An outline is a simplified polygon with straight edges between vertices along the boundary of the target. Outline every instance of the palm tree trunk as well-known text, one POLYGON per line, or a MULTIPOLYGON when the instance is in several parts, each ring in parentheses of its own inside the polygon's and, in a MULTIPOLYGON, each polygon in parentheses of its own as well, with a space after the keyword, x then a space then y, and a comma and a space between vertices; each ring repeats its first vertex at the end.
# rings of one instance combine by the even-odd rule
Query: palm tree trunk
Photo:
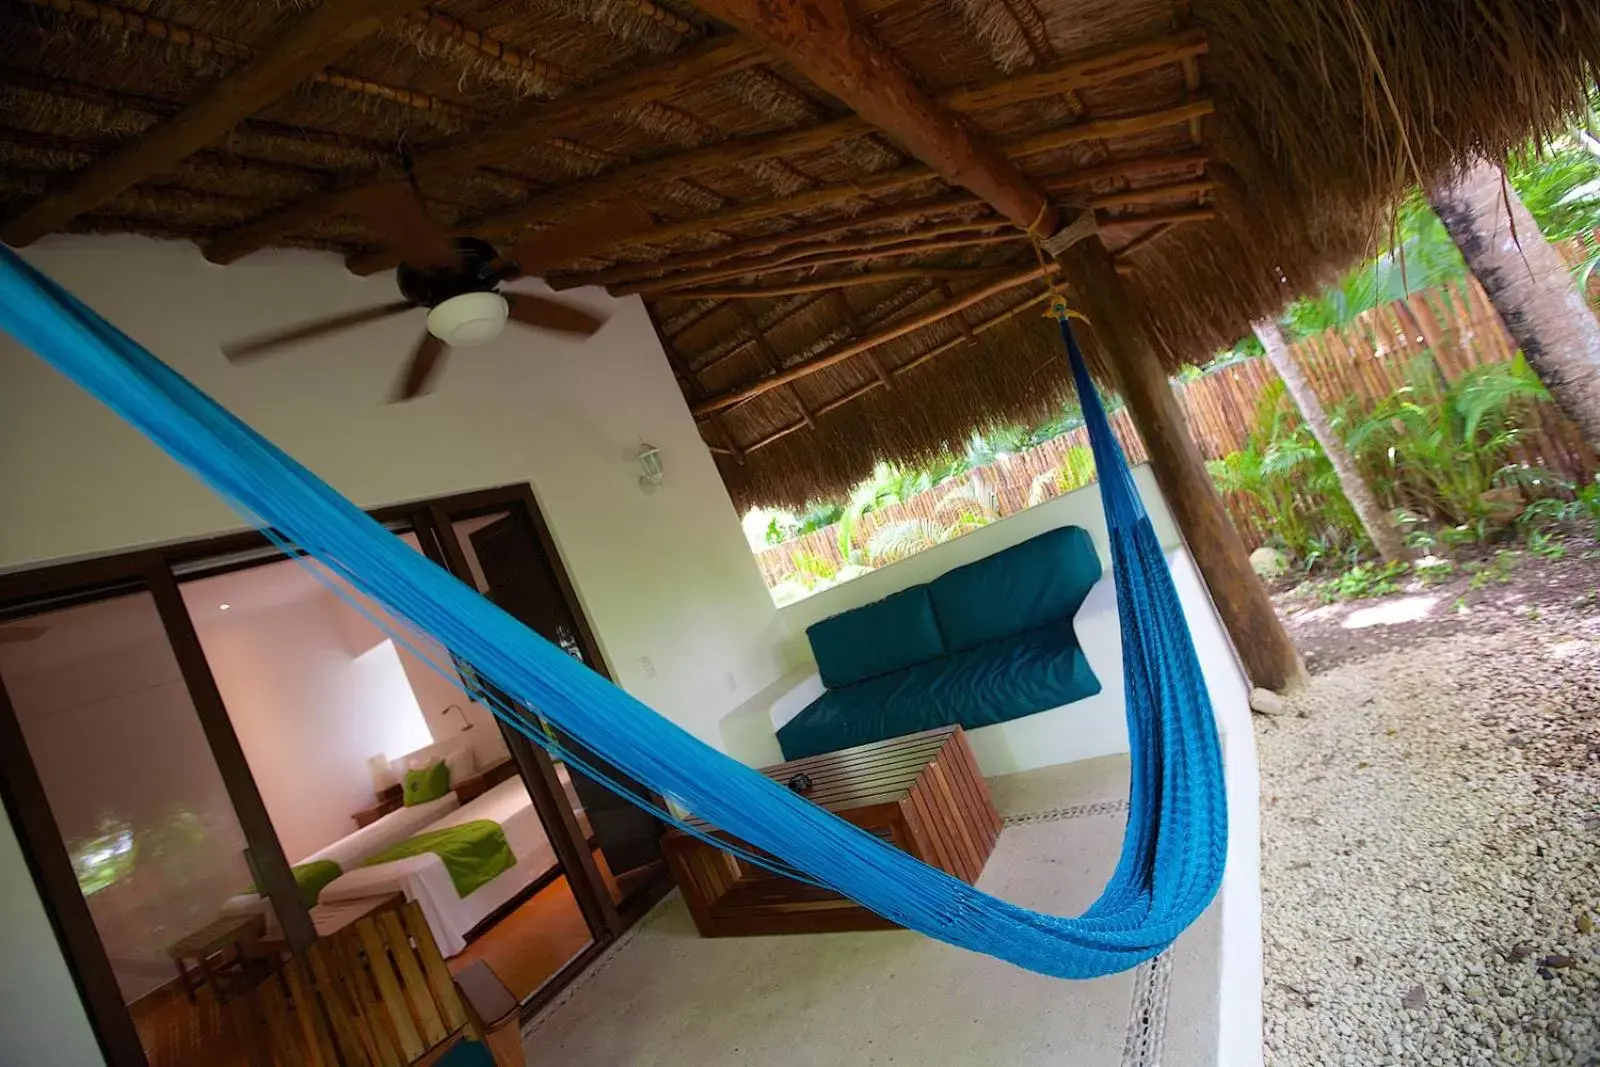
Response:
POLYGON ((1591 445, 1600 450, 1600 326, 1559 254, 1545 239, 1498 165, 1485 161, 1473 166, 1459 180, 1438 185, 1428 194, 1431 203, 1529 363, 1547 387, 1555 403, 1571 418, 1591 445), (1505 207, 1509 206, 1511 225, 1507 226, 1505 207))
POLYGON ((1311 432, 1329 459, 1344 493, 1374 546, 1385 561, 1392 562, 1407 559, 1408 553, 1398 530, 1334 431, 1324 408, 1303 371, 1293 358, 1277 323, 1268 318, 1254 324, 1255 334, 1264 346, 1269 361, 1277 372, 1311 432))

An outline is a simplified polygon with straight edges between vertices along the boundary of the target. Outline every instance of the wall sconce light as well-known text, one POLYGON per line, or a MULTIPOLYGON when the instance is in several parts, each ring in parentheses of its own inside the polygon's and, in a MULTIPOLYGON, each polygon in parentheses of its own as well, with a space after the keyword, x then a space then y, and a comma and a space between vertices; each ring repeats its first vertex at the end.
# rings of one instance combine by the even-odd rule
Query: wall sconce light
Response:
POLYGON ((442 718, 446 718, 452 710, 457 713, 462 723, 461 732, 465 732, 473 728, 474 724, 468 720, 462 707, 458 704, 453 704, 448 706, 440 713, 442 718))
POLYGON ((663 485, 663 475, 659 449, 649 444, 642 444, 637 454, 642 473, 639 479, 640 489, 649 494, 663 485))

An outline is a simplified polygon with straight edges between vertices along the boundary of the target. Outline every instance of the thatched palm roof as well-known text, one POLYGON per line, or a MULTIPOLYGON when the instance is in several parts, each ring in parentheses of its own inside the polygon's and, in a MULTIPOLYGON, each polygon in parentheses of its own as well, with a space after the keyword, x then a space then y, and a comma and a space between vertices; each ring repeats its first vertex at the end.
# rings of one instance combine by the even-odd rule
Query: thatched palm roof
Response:
MULTIPOLYGON (((1034 312, 1043 289, 1030 243, 977 199, 946 183, 797 73, 679 0, 452 0, 399 15, 225 135, 60 224, 71 231, 126 231, 193 239, 221 260, 270 244, 332 249, 366 272, 394 264, 357 218, 317 208, 317 194, 398 171, 401 141, 434 166, 420 184, 436 216, 498 241, 619 195, 646 206, 658 229, 549 278, 557 287, 596 282, 643 295, 737 503, 792 502, 841 491, 879 459, 927 456, 984 425, 1037 417, 1057 407, 1069 388, 1052 329, 1034 312), (832 354, 827 366, 774 389, 766 378, 832 354), (879 345, 862 345, 907 323, 926 323, 879 345)), ((1260 317, 1380 242, 1388 208, 1406 186, 1459 165, 1474 151, 1497 155, 1553 128, 1591 85, 1600 55, 1600 9, 1590 0, 850 0, 850 11, 939 100, 1065 204, 1093 208, 1174 367, 1232 342, 1260 317)), ((13 218, 196 100, 315 5, 268 0, 217 4, 188 0, 5 0, 0 6, 0 218, 13 218)))

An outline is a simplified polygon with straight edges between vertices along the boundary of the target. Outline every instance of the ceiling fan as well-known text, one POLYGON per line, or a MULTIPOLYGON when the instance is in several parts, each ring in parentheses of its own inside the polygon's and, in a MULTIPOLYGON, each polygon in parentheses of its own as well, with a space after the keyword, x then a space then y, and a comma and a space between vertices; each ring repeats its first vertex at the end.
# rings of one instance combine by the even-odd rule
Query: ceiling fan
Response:
POLYGON ((482 345, 500 336, 506 321, 583 336, 592 335, 605 320, 572 304, 548 297, 499 291, 502 283, 573 261, 648 229, 652 223, 646 211, 632 203, 608 204, 521 238, 502 257, 489 242, 474 237, 452 236, 426 213, 415 185, 399 182, 360 190, 348 200, 349 210, 368 222, 402 261, 395 274, 403 300, 345 313, 223 347, 228 360, 238 362, 319 337, 422 308, 427 310, 426 329, 398 382, 392 401, 409 400, 426 392, 449 348, 482 345))

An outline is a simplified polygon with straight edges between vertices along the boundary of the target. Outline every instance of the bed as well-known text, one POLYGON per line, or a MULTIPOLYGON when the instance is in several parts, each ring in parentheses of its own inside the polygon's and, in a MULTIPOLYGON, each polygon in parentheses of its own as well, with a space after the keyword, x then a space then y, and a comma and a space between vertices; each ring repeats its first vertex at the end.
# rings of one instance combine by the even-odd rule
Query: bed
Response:
MULTIPOLYGON (((333 861, 345 872, 359 868, 362 861, 416 834, 460 807, 459 800, 453 790, 432 801, 397 809, 367 825, 296 862, 293 866, 300 866, 320 861, 333 861)), ((225 903, 223 910, 231 914, 269 913, 265 899, 255 892, 237 894, 225 903)))
POLYGON ((414 832, 443 829, 476 820, 490 820, 500 825, 517 863, 465 897, 458 896, 444 863, 435 855, 427 853, 373 865, 349 868, 322 890, 320 901, 333 902, 400 892, 419 903, 442 954, 448 957, 463 951, 473 930, 529 888, 554 873, 559 863, 520 777, 513 777, 414 832))

